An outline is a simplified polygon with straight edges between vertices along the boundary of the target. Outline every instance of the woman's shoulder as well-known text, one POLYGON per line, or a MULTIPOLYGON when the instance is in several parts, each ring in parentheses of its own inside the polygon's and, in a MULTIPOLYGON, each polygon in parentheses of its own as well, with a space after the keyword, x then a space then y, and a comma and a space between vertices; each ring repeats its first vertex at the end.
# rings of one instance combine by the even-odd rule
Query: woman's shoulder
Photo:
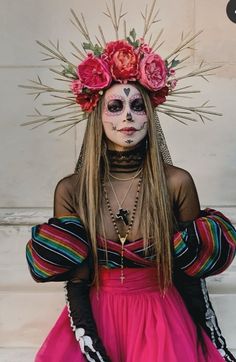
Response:
POLYGON ((165 164, 164 169, 165 167, 165 172, 167 183, 167 184, 175 189, 177 189, 181 187, 185 187, 193 183, 193 180, 191 175, 188 171, 184 169, 173 165, 165 164))
POLYGON ((68 175, 59 180, 56 185, 55 189, 55 193, 57 192, 61 193, 68 192, 73 192, 76 186, 78 179, 78 175, 77 173, 73 173, 73 174, 68 175))
POLYGON ((191 175, 187 170, 174 166, 170 165, 166 165, 165 170, 167 185, 172 206, 177 220, 180 221, 187 221, 192 220, 199 216, 200 210, 200 206, 197 191, 193 179, 191 175))
POLYGON ((54 215, 58 216, 59 215, 63 215, 76 214, 75 202, 74 202, 76 191, 76 187, 78 178, 78 174, 74 173, 63 178, 57 183, 54 193, 54 215))

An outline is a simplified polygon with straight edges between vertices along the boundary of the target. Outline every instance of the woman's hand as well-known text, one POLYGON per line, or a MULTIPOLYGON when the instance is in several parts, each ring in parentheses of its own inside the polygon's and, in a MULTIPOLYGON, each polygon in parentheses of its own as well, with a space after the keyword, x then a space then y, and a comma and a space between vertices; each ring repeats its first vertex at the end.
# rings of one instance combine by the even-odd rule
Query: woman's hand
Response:
POLYGON ((111 362, 100 339, 98 335, 96 324, 93 317, 93 314, 90 302, 88 280, 80 280, 79 282, 75 283, 71 281, 67 282, 65 289, 66 289, 66 293, 68 310, 71 321, 72 328, 74 331, 76 340, 79 342, 81 351, 86 357, 87 361, 104 362, 111 362))

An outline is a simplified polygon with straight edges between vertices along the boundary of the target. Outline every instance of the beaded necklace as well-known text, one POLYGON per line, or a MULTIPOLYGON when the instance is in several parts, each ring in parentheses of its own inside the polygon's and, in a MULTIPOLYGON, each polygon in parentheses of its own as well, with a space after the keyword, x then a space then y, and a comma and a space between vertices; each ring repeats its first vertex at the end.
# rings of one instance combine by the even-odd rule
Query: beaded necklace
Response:
POLYGON ((112 175, 109 174, 108 180, 112 191, 114 195, 118 205, 119 209, 117 213, 116 212, 116 217, 117 219, 121 219, 126 225, 129 225, 128 218, 129 210, 123 209, 123 207, 122 206, 133 184, 135 179, 142 171, 142 169, 141 169, 131 178, 126 179, 120 178, 116 178, 117 180, 124 181, 129 180, 131 179, 132 181, 127 189, 127 190, 121 202, 119 200, 117 196, 113 185, 110 179, 110 176, 112 175))
POLYGON ((130 222, 127 226, 128 226, 125 236, 121 236, 118 226, 117 227, 116 219, 112 210, 108 196, 107 190, 104 181, 103 182, 103 186, 105 199, 108 210, 116 233, 117 233, 119 240, 121 244, 121 275, 120 277, 122 285, 123 283, 125 278, 124 273, 124 245, 131 230, 133 225, 137 208, 141 186, 142 181, 143 177, 143 173, 141 173, 138 183, 136 195, 132 212, 130 222))

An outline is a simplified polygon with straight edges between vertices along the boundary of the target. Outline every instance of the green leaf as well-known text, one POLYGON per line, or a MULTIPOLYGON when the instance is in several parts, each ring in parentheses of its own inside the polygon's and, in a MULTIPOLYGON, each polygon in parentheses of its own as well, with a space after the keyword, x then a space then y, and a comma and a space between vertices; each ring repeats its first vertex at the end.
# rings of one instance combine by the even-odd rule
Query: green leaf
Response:
POLYGON ((138 40, 137 39, 134 43, 133 41, 133 46, 136 48, 140 47, 138 46, 140 45, 138 40))
POLYGON ((93 50, 93 45, 90 43, 83 43, 82 45, 85 50, 93 50))
POLYGON ((100 56, 102 54, 103 50, 103 48, 97 44, 93 45, 92 43, 83 43, 82 45, 84 49, 85 50, 89 50, 93 52, 95 56, 100 56))
POLYGON ((180 62, 180 61, 174 58, 171 63, 171 67, 176 67, 180 62))
POLYGON ((136 32, 134 28, 130 31, 129 36, 130 34, 130 36, 133 40, 134 42, 136 39, 136 32))
POLYGON ((85 87, 83 89, 83 93, 90 94, 91 94, 91 90, 85 87))
POLYGON ((130 45, 131 45, 135 48, 138 48, 140 44, 139 45, 139 40, 135 40, 131 39, 132 38, 128 36, 126 39, 130 45))
POLYGON ((64 65, 63 68, 64 68, 62 73, 65 75, 71 75, 76 78, 77 78, 76 72, 73 66, 71 65, 64 65))
POLYGON ((103 48, 97 44, 92 48, 94 48, 93 51, 95 56, 100 56, 103 52, 103 48))

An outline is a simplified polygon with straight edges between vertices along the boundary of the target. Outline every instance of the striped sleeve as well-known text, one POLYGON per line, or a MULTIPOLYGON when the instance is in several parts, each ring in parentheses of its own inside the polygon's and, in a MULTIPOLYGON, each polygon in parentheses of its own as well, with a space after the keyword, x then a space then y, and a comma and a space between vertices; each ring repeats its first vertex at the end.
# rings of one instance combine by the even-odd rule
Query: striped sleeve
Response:
POLYGON ((65 216, 67 217, 52 218, 46 223, 32 227, 32 236, 26 247, 26 257, 31 274, 35 281, 39 282, 56 281, 60 281, 67 280, 75 268, 82 264, 84 260, 88 257, 90 249, 88 238, 84 227, 80 220, 77 216, 65 216))
POLYGON ((198 218, 191 222, 187 223, 183 230, 175 233, 173 238, 174 248, 174 257, 176 267, 184 271, 187 275, 200 278, 221 273, 231 264, 236 252, 236 231, 234 227, 228 219, 223 214, 218 211, 209 208, 202 211, 203 216, 198 218))

